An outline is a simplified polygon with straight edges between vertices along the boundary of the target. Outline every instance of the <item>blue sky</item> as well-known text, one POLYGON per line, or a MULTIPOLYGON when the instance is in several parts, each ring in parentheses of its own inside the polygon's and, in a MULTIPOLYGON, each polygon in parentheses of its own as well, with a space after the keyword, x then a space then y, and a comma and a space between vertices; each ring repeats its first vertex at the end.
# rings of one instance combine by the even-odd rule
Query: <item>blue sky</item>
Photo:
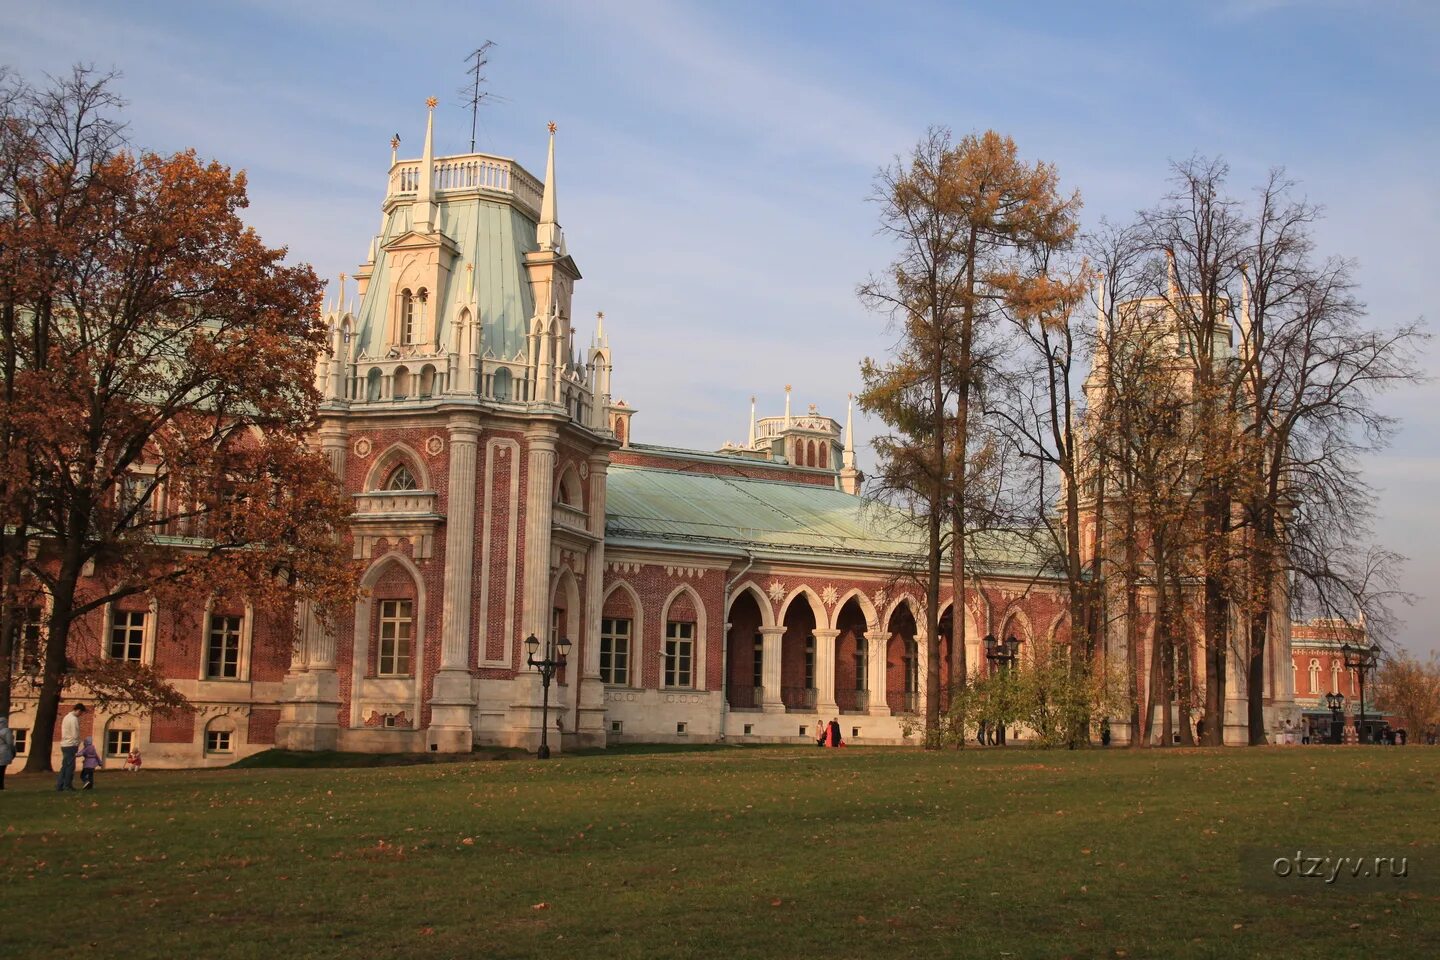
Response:
MULTIPOLYGON (((353 270, 378 224, 392 133, 402 136, 402 156, 419 154, 426 96, 438 96, 437 151, 468 150, 469 115, 459 104, 465 53, 486 39, 495 41, 478 149, 511 156, 542 173, 546 121, 556 121, 560 218, 582 273, 576 315, 606 311, 619 394, 636 408, 637 440, 704 447, 744 438, 750 394, 759 394, 762 412, 779 412, 785 383, 795 384, 795 402, 843 419, 846 394, 858 387, 858 359, 887 350, 885 323, 857 305, 854 286, 889 259, 866 198, 875 169, 912 145, 928 124, 1011 134, 1025 156, 1055 162, 1066 185, 1083 192, 1086 224, 1127 217, 1162 194, 1169 160, 1201 152, 1226 157, 1238 195, 1282 164, 1328 212, 1319 234, 1324 251, 1353 258, 1375 322, 1386 327, 1432 314, 1440 297, 1440 4, 1374 0, 1219 0, 1207 3, 770 3, 342 2, 113 3, 0 1, 0 61, 32 79, 82 60, 121 71, 133 141, 156 150, 192 147, 249 173, 253 224, 328 277, 353 270)), ((1385 397, 1383 408, 1405 419, 1394 446, 1369 462, 1369 477, 1383 491, 1378 538, 1410 557, 1403 585, 1422 600, 1404 611, 1400 641, 1417 651, 1440 649, 1440 386, 1432 382, 1385 397)), ((1432 372, 1440 355, 1432 346, 1421 361, 1432 372)))

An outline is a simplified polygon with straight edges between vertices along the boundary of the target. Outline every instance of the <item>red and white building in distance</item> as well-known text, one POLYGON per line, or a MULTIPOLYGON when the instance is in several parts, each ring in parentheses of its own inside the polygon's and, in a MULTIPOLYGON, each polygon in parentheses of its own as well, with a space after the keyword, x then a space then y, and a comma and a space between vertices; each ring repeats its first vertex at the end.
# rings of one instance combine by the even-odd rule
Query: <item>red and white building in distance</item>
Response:
MULTIPOLYGON (((481 745, 536 746, 541 735, 540 675, 526 665, 525 638, 569 638, 574 645, 551 693, 551 745, 561 749, 628 741, 804 741, 834 715, 851 741, 899 743, 925 705, 923 592, 912 577, 924 545, 912 525, 890 508, 862 497, 849 430, 813 407, 776 416, 754 417, 747 443, 703 452, 636 443, 632 409, 615 395, 603 314, 587 343, 577 335, 573 297, 581 275, 559 224, 553 127, 543 182, 511 160, 486 154, 434 157, 429 126, 421 159, 392 159, 379 228, 356 275, 358 300, 342 291, 326 311, 334 342, 316 374, 324 399, 316 440, 353 497, 353 560, 363 571, 361 598, 326 626, 302 610, 299 641, 245 607, 180 614, 137 601, 99 614, 78 642, 101 654, 151 662, 190 699, 195 712, 169 718, 92 711, 85 724, 114 756, 137 746, 153 765, 217 765, 268 748, 464 752, 481 745)), ((959 605, 970 669, 984 669, 983 636, 1017 637, 1025 652, 1070 638, 1063 578, 1024 537, 995 535, 974 550, 978 584, 959 605)), ((1280 616, 1270 648, 1267 721, 1301 723, 1294 696, 1288 619, 1280 616)), ((1244 741, 1244 675, 1231 656, 1227 738, 1244 741)), ((946 587, 941 610, 943 662, 958 613, 946 587)), ((1123 664, 1124 630, 1112 625, 1105 655, 1123 664)), ((25 731, 35 704, 20 697, 10 723, 25 731)))

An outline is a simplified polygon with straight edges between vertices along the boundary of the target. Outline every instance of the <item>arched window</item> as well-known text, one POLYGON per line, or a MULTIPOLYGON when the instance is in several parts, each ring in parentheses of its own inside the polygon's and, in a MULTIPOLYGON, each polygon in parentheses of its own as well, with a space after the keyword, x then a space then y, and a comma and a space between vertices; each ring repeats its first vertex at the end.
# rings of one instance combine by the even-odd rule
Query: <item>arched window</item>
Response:
POLYGON ((415 298, 417 304, 415 321, 412 327, 412 336, 409 342, 414 343, 425 328, 426 312, 428 301, 428 291, 424 288, 420 288, 417 292, 415 298))
POLYGON ((507 400, 511 398, 512 390, 512 374, 508 368, 502 367, 496 370, 493 379, 493 394, 495 400, 507 400))
POLYGON ((404 344, 410 344, 414 343, 415 321, 416 317, 415 310, 415 299, 409 289, 405 288, 401 291, 400 306, 399 343, 404 344))
POLYGON ((391 491, 405 491, 418 490, 419 486, 412 472, 407 464, 402 463, 393 470, 386 481, 385 489, 391 491))
POLYGON ((434 366, 427 364, 422 369, 419 376, 418 395, 423 398, 430 397, 434 391, 434 382, 436 371, 434 366))
POLYGON ((1331 692, 1339 693, 1341 665, 1339 659, 1332 659, 1331 666, 1331 692))
POLYGON ((393 387, 392 391, 394 399, 404 399, 410 395, 411 389, 411 375, 407 367, 402 366, 395 369, 393 376, 393 387))
POLYGON ((829 442, 822 442, 819 448, 819 467, 828 469, 828 454, 829 442))
POLYGON ((366 382, 366 393, 365 398, 369 401, 377 401, 381 398, 382 380, 382 372, 377 368, 372 368, 367 375, 366 382))
POLYGON ((1320 691, 1320 661, 1316 658, 1312 658, 1309 663, 1308 671, 1309 677, 1309 692, 1317 695, 1320 691))
POLYGON ((570 507, 578 509, 582 508, 583 502, 582 493, 579 479, 573 468, 566 468, 562 472, 556 487, 556 494, 558 502, 570 507))

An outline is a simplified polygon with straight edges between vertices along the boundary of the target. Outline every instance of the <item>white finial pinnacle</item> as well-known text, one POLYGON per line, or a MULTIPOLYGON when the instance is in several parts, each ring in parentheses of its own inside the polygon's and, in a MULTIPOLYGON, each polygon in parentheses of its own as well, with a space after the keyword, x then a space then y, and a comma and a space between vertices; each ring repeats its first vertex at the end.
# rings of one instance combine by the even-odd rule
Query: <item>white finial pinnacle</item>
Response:
POLYGON ((854 469, 853 425, 853 407, 854 393, 848 394, 847 415, 845 433, 844 456, 844 467, 854 469))
POLYGON ((597 318, 596 337, 597 342, 603 345, 605 340, 604 327, 604 322, 605 316, 604 311, 597 311, 596 318, 597 318))
POLYGON ((792 420, 791 415, 791 390, 792 388, 790 384, 785 384, 785 427, 788 429, 791 425, 792 420))
POLYGON ((416 230, 421 233, 432 233, 435 220, 433 171, 434 164, 433 143, 433 119, 434 109, 438 102, 436 98, 430 96, 427 100, 427 123, 426 132, 420 165, 419 178, 413 223, 416 230))
POLYGON ((750 399, 751 408, 748 441, 748 446, 753 449, 756 443, 756 396, 752 395, 750 399))
POLYGON ((563 253, 563 238, 557 218, 557 190, 555 170, 555 140, 556 124, 552 122, 548 123, 549 137, 546 170, 537 236, 539 250, 563 253))
POLYGON ((1248 274, 1248 266, 1242 262, 1239 266, 1241 277, 1241 303, 1239 315, 1239 322, 1242 357, 1248 359, 1251 346, 1250 342, 1252 330, 1251 313, 1251 289, 1248 274))

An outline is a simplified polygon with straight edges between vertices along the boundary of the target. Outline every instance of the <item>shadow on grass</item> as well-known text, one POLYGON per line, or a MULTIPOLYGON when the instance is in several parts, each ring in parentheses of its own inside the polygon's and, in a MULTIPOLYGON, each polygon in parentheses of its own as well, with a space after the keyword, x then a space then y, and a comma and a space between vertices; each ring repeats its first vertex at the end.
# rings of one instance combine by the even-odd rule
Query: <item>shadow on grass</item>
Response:
POLYGON ((229 769, 369 768, 518 759, 530 755, 521 749, 489 748, 461 754, 443 753, 383 753, 379 754, 332 751, 295 751, 272 749, 249 756, 230 765, 229 769))

